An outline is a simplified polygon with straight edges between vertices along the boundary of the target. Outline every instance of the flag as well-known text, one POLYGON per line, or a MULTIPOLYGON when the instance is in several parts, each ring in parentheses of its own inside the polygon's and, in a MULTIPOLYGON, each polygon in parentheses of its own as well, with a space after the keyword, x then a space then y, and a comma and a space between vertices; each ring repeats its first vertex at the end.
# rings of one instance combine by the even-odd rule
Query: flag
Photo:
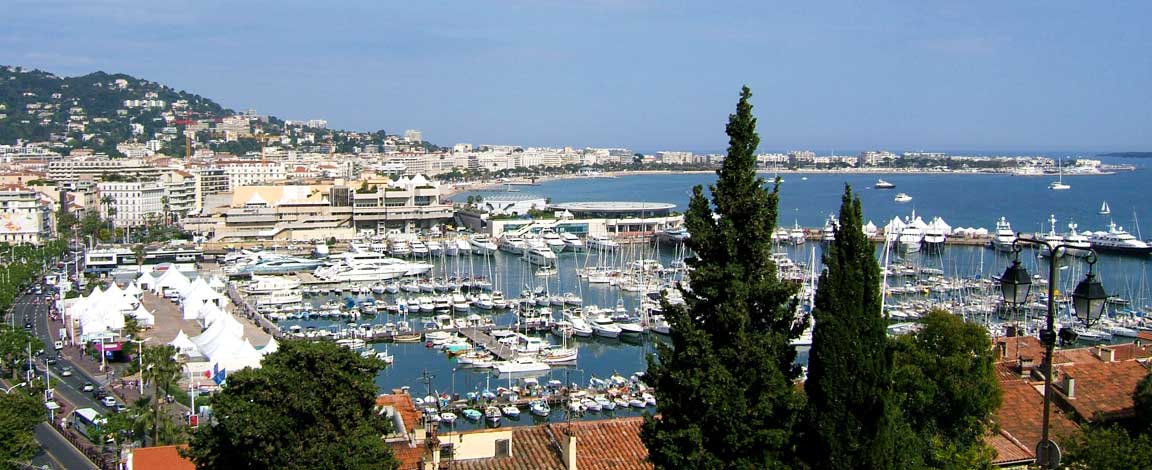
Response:
POLYGON ((226 369, 220 368, 218 364, 213 364, 213 372, 212 379, 218 386, 223 385, 226 380, 226 369))

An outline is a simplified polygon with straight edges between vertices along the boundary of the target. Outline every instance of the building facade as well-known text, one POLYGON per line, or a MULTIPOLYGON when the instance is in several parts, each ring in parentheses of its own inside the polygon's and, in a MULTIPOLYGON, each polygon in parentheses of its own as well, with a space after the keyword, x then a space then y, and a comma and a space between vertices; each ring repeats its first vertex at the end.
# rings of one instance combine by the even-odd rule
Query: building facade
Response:
POLYGON ((159 219, 163 214, 163 202, 166 192, 165 187, 162 183, 154 181, 139 181, 135 182, 101 182, 97 185, 102 216, 106 218, 111 217, 116 227, 132 227, 141 226, 151 219, 159 219))
POLYGON ((18 186, 0 187, 0 242, 15 244, 26 243, 39 244, 51 239, 53 234, 52 213, 50 205, 44 201, 36 191, 18 186))

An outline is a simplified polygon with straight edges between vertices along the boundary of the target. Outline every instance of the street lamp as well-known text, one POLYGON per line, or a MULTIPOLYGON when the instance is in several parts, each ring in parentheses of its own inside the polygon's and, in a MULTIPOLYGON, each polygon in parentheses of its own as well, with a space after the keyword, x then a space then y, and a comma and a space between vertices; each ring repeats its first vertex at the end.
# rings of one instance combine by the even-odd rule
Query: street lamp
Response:
POLYGON ((21 382, 19 383, 6 389, 0 389, 0 390, 4 390, 5 394, 10 394, 12 390, 13 390, 19 387, 27 385, 27 382, 21 382))
POLYGON ((129 340, 129 341, 138 345, 137 350, 137 355, 139 359, 140 370, 139 385, 139 390, 140 396, 143 396, 144 390, 144 365, 143 363, 144 343, 151 340, 153 338, 145 338, 138 340, 129 340))
MULTIPOLYGON (((1061 451, 1055 442, 1050 439, 1049 429, 1051 401, 1052 359, 1057 336, 1055 329, 1055 287, 1058 282, 1058 258, 1062 250, 1079 247, 1018 235, 1013 247, 1017 257, 1000 278, 1001 291, 1004 301, 1016 305, 1026 303, 1031 284, 1028 272, 1019 262, 1019 244, 1039 245, 1045 247, 1050 255, 1047 299, 1046 328, 1040 332, 1039 337, 1045 348, 1044 371, 1044 389, 1042 437, 1036 448, 1037 463, 1043 468, 1054 469, 1058 467, 1061 457, 1061 451)), ((1078 318, 1087 328, 1097 321, 1103 313, 1107 297, 1102 285, 1095 277, 1094 268, 1097 258, 1095 251, 1090 251, 1088 256, 1089 272, 1086 276, 1076 287, 1072 294, 1078 318)))

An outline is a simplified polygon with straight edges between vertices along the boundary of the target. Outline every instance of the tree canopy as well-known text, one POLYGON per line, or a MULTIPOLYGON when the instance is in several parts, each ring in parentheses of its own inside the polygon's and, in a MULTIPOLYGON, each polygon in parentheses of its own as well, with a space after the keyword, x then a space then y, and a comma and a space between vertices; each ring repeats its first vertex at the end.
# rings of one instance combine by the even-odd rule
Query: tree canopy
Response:
POLYGON ((684 222, 692 237, 686 242, 696 255, 686 262, 693 268, 690 288, 680 286, 686 306, 665 305, 666 316, 672 327, 671 346, 658 345, 658 357, 650 358, 647 379, 657 391, 659 418, 647 417, 641 435, 657 468, 790 468, 791 435, 802 408, 802 398, 792 383, 801 374, 789 339, 798 337, 804 326, 794 321, 796 286, 779 281, 770 240, 777 219, 778 185, 769 191, 755 173, 755 153, 759 141, 748 88, 743 87, 735 113, 730 115, 726 130, 730 144, 716 184, 710 186, 711 202, 700 185, 694 188, 684 222))
POLYGON ((808 411, 805 437, 806 461, 816 469, 876 469, 893 467, 894 437, 889 383, 891 379, 886 328, 881 314, 880 273, 873 246, 863 232, 861 202, 846 185, 843 196, 834 241, 824 249, 823 262, 826 268, 820 276, 813 307, 814 327, 805 388, 808 399, 808 411))
POLYGON ((942 310, 934 310, 922 319, 922 327, 919 331, 895 340, 893 359, 893 387, 905 421, 918 442, 904 441, 905 451, 915 446, 927 465, 936 468, 988 468, 992 456, 983 439, 989 428, 992 415, 1001 405, 1001 392, 993 364, 993 353, 987 331, 979 325, 965 322, 962 318, 942 310))
POLYGON ((15 462, 27 462, 37 453, 39 446, 35 439, 34 429, 44 418, 44 409, 39 397, 29 392, 28 387, 16 387, 9 393, 0 393, 0 469, 13 469, 20 468, 15 462))
POLYGON ((362 357, 333 343, 286 340, 280 344, 280 350, 264 358, 261 369, 245 369, 229 375, 224 388, 213 400, 213 421, 196 429, 186 453, 201 469, 395 469, 397 464, 382 437, 389 429, 391 423, 375 411, 376 388, 373 382, 376 372, 382 365, 379 361, 362 357))

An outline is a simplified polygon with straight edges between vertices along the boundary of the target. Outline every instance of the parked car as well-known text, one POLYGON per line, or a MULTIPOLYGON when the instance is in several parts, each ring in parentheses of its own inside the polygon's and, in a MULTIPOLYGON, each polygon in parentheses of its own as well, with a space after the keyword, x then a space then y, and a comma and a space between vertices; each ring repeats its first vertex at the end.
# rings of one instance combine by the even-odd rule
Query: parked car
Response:
POLYGON ((117 404, 117 402, 115 398, 109 395, 106 395, 100 399, 101 403, 106 407, 115 408, 117 404))
POLYGON ((54 349, 56 349, 58 351, 63 349, 64 345, 62 341, 55 341, 54 344, 54 349))
POLYGON ((97 399, 102 399, 108 395, 107 391, 101 388, 95 388, 92 392, 94 397, 97 399))
POLYGON ((73 375, 73 371, 71 367, 67 366, 65 366, 60 368, 60 375, 63 377, 69 377, 73 375))
POLYGON ((45 359, 46 364, 49 365, 56 365, 57 363, 57 357, 54 355, 50 356, 47 356, 45 359))
POLYGON ((92 383, 87 381, 82 384, 81 389, 82 392, 91 392, 95 389, 94 384, 92 384, 92 383))

